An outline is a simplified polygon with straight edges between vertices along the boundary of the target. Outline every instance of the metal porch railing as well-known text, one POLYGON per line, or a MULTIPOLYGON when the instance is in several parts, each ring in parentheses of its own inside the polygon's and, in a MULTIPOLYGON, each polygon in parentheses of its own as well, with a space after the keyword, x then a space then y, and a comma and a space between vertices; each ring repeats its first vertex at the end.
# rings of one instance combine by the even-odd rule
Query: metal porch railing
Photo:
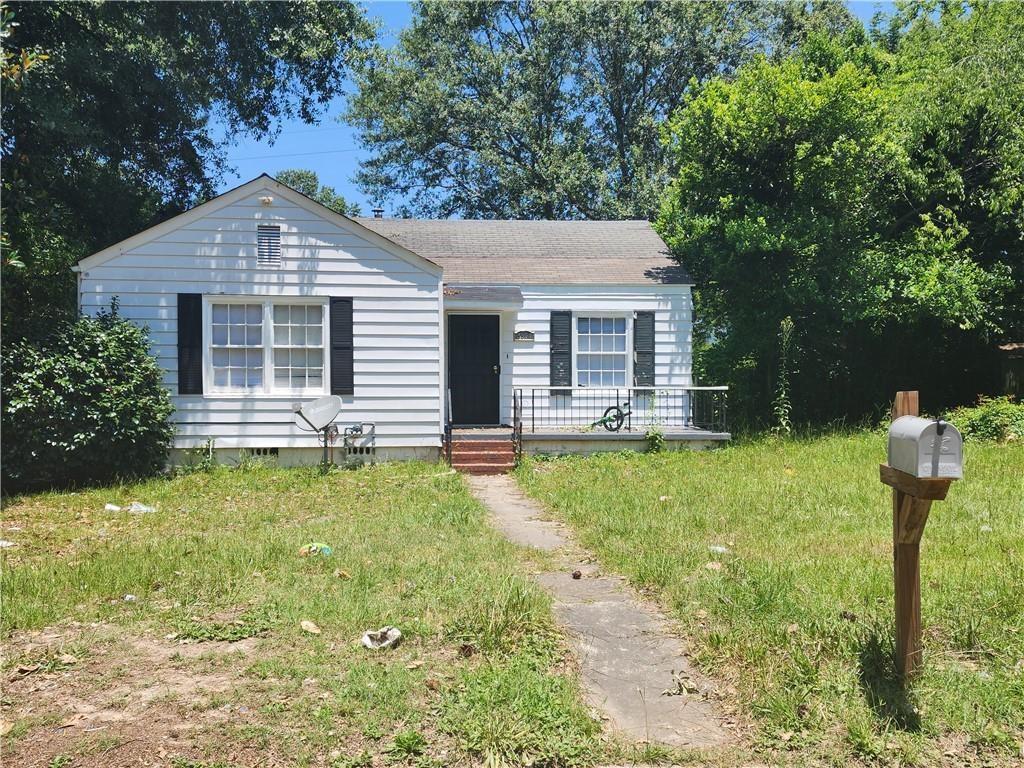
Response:
POLYGON ((616 416, 616 407, 621 411, 622 419, 617 431, 628 432, 643 432, 654 426, 666 431, 679 430, 697 430, 722 433, 727 429, 726 411, 728 386, 658 387, 606 388, 576 387, 547 387, 513 388, 513 410, 517 427, 521 432, 556 431, 599 431, 603 433, 613 431, 606 428, 606 412, 616 416))

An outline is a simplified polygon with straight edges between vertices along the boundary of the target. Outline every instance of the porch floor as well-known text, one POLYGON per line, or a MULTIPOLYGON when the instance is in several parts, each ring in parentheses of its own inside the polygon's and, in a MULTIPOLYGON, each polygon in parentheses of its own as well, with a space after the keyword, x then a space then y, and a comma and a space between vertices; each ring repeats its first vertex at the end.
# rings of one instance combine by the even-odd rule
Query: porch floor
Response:
MULTIPOLYGON (((582 426, 549 426, 539 427, 534 431, 530 431, 528 426, 524 425, 522 436, 523 441, 563 440, 582 441, 642 441, 646 439, 646 428, 637 428, 630 430, 624 428, 618 432, 611 432, 601 428, 593 428, 582 426)), ((714 431, 693 427, 671 427, 663 431, 665 439, 672 441, 727 441, 731 439, 731 433, 714 431)), ((459 439, 503 439, 512 437, 512 428, 508 426, 495 426, 493 427, 455 427, 452 431, 453 437, 459 439)))

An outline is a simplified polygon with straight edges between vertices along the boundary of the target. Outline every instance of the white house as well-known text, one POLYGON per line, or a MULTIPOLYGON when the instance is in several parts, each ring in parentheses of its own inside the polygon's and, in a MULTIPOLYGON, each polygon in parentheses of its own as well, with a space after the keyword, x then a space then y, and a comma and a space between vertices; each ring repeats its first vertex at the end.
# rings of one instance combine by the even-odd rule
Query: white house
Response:
POLYGON ((175 406, 175 454, 209 444, 228 457, 244 449, 292 464, 319 456, 317 437, 297 427, 292 404, 335 393, 343 399, 335 457, 436 458, 444 446, 478 438, 467 458, 489 466, 505 463, 503 444, 532 451, 625 448, 656 424, 670 441, 702 445, 726 438, 722 388, 694 388, 691 371, 691 282, 647 222, 447 221, 344 217, 265 175, 84 259, 77 265, 80 309, 92 315, 118 297, 121 315, 147 327, 175 406), (362 435, 345 438, 345 427, 362 426, 362 435))

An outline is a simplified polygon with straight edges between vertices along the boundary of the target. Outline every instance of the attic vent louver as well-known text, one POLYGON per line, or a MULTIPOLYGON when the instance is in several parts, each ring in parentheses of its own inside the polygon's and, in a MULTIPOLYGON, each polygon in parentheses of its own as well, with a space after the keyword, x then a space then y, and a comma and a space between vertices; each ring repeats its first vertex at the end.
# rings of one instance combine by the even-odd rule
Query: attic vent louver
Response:
POLYGON ((281 260, 280 225, 258 225, 258 266, 280 266, 281 260))

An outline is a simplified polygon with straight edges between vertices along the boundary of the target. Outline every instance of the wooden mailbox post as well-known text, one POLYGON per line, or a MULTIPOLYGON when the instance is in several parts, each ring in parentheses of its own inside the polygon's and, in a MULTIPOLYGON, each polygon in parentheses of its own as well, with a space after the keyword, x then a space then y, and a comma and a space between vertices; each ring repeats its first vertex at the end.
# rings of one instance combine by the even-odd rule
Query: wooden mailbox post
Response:
MULTIPOLYGON (((880 467, 880 482, 893 487, 893 546, 895 605, 895 658, 897 670, 906 678, 912 678, 922 663, 920 577, 919 559, 921 538, 933 501, 945 499, 953 477, 920 477, 882 463, 880 467)), ((893 421, 903 416, 917 416, 919 412, 919 400, 917 391, 902 391, 897 393, 892 410, 893 421)))

